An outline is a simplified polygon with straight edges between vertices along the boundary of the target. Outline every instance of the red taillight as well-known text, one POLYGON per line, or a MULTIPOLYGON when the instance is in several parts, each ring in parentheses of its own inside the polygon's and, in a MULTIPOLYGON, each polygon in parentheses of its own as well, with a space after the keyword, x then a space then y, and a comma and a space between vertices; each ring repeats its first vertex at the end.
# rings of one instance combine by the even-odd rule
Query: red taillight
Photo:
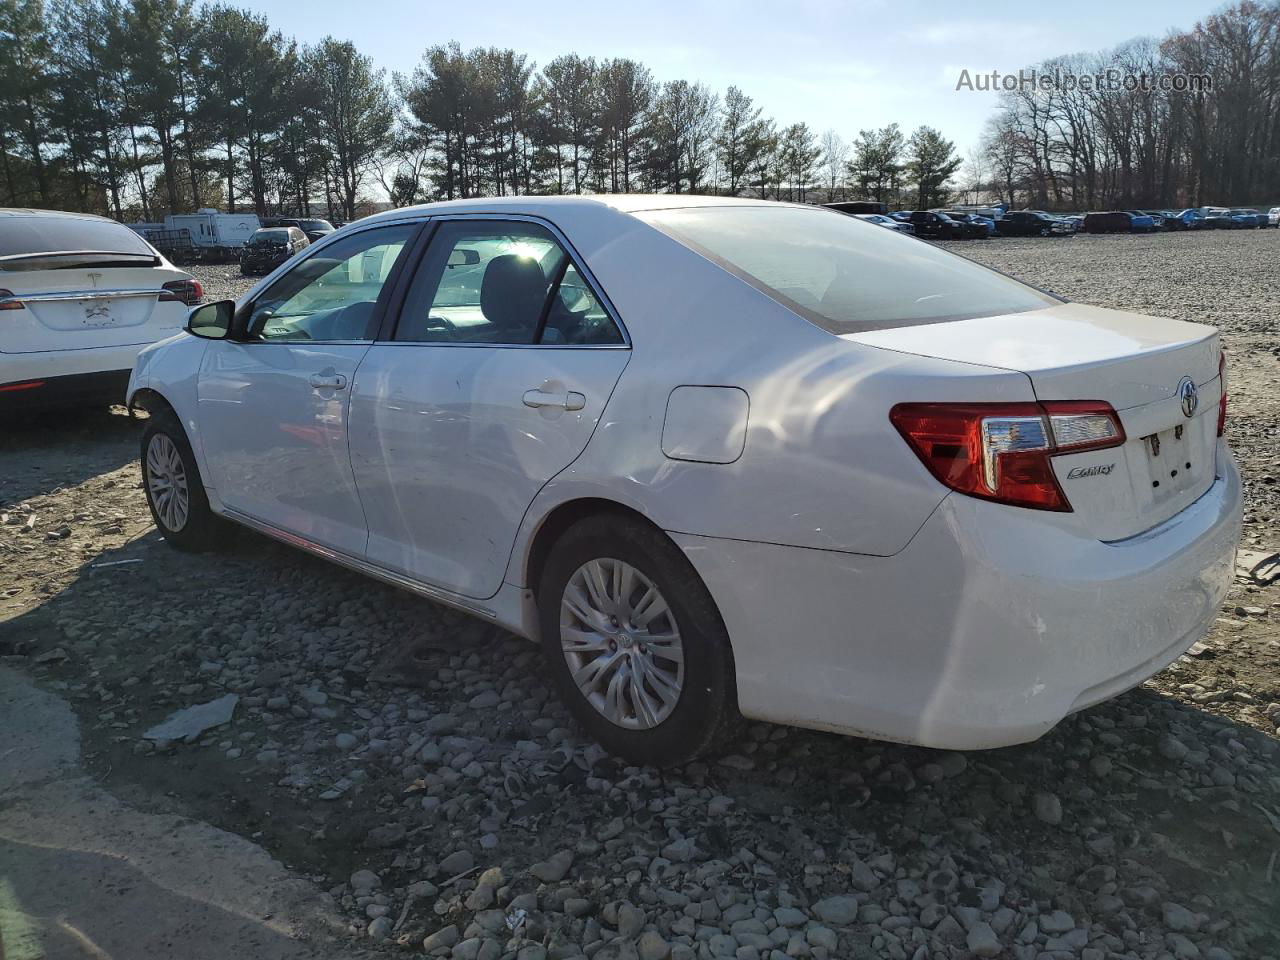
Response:
POLYGON ((9 310, 20 310, 24 309, 24 305, 20 300, 16 299, 14 294, 10 291, 6 289, 0 289, 0 311, 9 310))
POLYGON ((203 298, 203 287, 196 279, 187 279, 168 282, 164 284, 159 298, 159 302, 182 302, 190 306, 198 305, 203 298))
POLYGON ((32 381, 17 383, 13 383, 0 386, 0 392, 13 392, 17 391, 41 388, 45 385, 45 381, 41 380, 39 381, 32 381))
POLYGON ((1030 508, 1067 512, 1072 509, 1054 475, 1050 458, 1056 454, 1084 452, 1123 444, 1126 435, 1111 405, 1094 401, 1054 401, 1048 402, 977 404, 949 403, 897 404, 890 412, 891 421, 935 478, 953 490, 983 499, 1030 508))
POLYGON ((1225 424, 1227 415, 1228 397, 1226 376, 1225 353, 1220 353, 1219 369, 1220 387, 1220 398, 1217 422, 1217 436, 1222 437, 1225 431, 1225 424))

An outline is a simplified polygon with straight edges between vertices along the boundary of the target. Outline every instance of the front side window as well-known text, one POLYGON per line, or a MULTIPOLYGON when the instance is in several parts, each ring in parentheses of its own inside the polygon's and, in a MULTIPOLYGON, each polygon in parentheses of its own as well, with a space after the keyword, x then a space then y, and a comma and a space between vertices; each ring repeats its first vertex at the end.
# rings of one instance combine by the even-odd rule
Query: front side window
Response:
POLYGON ((394 336, 397 341, 415 342, 572 345, 621 343, 623 338, 552 232, 537 224, 523 221, 462 220, 442 222, 411 286, 394 336))
POLYGON ((263 341, 371 341, 376 333, 376 304, 393 269, 418 225, 401 224, 360 232, 330 245, 317 255, 305 258, 276 281, 252 303, 249 333, 263 341))
POLYGON ((825 210, 766 205, 683 208, 639 212, 635 215, 748 282, 773 299, 826 330, 839 334, 1044 309, 1061 301, 999 273, 915 239, 825 210))

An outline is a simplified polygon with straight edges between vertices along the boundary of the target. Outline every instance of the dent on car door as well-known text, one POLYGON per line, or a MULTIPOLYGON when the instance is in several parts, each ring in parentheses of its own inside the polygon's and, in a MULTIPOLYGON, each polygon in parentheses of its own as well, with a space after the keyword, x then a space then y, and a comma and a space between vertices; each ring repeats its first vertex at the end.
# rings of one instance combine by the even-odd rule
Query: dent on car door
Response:
POLYGON ((523 514, 541 487, 578 457, 587 444, 629 355, 624 336, 605 302, 553 232, 533 221, 472 218, 442 221, 409 287, 393 337, 370 348, 358 372, 351 402, 351 457, 369 528, 369 560, 467 597, 486 598, 498 591, 523 514))
POLYGON ((400 224, 358 232, 297 263, 243 308, 250 313, 245 341, 212 341, 204 355, 198 386, 198 414, 211 483, 221 503, 231 510, 355 556, 363 555, 367 534, 347 450, 347 418, 350 388, 356 369, 374 337, 392 278, 417 225, 400 224))

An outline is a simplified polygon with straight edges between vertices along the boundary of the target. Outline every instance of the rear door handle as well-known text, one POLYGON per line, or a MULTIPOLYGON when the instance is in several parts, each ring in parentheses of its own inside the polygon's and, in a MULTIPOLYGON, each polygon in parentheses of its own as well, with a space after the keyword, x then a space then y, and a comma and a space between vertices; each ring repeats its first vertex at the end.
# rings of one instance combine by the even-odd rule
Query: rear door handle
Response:
POLYGON ((554 393, 537 389, 533 389, 526 392, 523 396, 523 403, 527 406, 534 408, 557 407, 570 411, 582 410, 585 406, 586 399, 584 394, 573 391, 568 391, 564 393, 554 393))
POLYGON ((340 390, 345 388, 347 384, 347 378, 341 374, 327 376, 325 375, 315 374, 310 377, 309 382, 310 386, 317 389, 325 389, 340 390))

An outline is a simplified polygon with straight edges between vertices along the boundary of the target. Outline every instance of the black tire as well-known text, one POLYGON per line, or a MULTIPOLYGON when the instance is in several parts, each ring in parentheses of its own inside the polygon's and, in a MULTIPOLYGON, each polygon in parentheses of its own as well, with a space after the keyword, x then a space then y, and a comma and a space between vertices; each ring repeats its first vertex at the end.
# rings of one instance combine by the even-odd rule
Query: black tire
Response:
POLYGON ((225 542, 228 524, 211 511, 195 458, 185 432, 176 417, 168 410, 152 412, 141 440, 140 456, 144 489, 153 520, 164 539, 176 548, 184 551, 197 552, 213 549, 225 542), (164 441, 156 438, 166 438, 176 452, 186 490, 186 520, 176 526, 172 522, 173 514, 166 510, 163 504, 158 503, 149 455, 155 443, 158 454, 164 446, 164 441))
POLYGON ((1050 233, 1050 229, 1046 227, 1042 227, 1039 231, 1039 236, 1043 238, 1049 237, 1050 233))
POLYGON ((541 576, 537 594, 542 645, 561 697, 584 730, 612 754, 633 763, 656 766, 678 765, 703 755, 731 736, 740 721, 736 698, 736 676, 728 634, 713 599, 687 558, 661 531, 633 518, 606 514, 583 519, 564 533, 552 549, 541 576), (576 685, 561 645, 561 601, 574 573, 592 560, 622 560, 653 582, 667 604, 680 635, 685 671, 677 703, 666 718, 648 729, 628 729, 609 720, 592 705, 576 685))

